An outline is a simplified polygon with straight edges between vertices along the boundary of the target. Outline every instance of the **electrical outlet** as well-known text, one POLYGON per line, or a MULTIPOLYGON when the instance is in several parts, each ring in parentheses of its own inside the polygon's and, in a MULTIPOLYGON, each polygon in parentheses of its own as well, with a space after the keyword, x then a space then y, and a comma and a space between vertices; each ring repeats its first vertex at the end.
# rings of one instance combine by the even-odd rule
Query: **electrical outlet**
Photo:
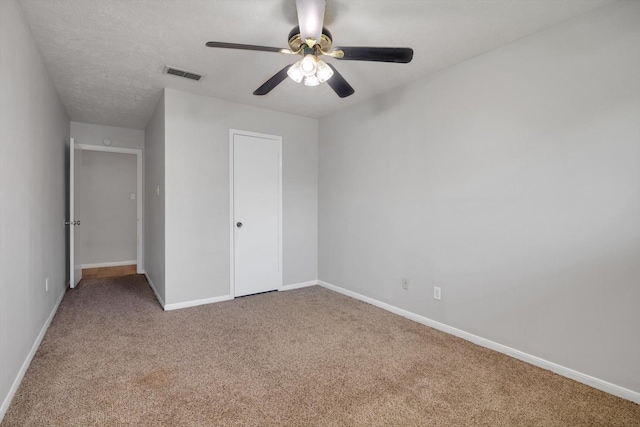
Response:
POLYGON ((434 299, 439 300, 441 300, 441 288, 439 287, 434 287, 434 296, 433 294, 434 299))
POLYGON ((45 280, 45 291, 48 292, 49 288, 49 278, 48 276, 45 280))
POLYGON ((409 288, 409 279, 407 278, 402 278, 402 285, 403 289, 408 290, 409 288))

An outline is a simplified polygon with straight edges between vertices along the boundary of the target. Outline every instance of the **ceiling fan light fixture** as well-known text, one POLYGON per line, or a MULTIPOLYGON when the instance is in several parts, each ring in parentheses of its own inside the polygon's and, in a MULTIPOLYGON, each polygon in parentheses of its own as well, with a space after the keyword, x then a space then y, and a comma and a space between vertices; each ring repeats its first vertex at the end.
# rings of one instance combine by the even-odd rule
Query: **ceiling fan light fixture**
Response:
POLYGON ((304 79, 304 85, 307 86, 316 86, 320 84, 320 80, 319 79, 316 75, 311 75, 313 76, 305 76, 304 79))
POLYGON ((302 81, 304 77, 304 76, 301 69, 301 64, 302 60, 299 60, 290 67, 287 71, 287 75, 293 80, 297 83, 303 82, 302 81))
POLYGON ((334 73, 332 69, 323 61, 318 59, 317 64, 317 70, 316 75, 320 83, 322 83, 328 80, 332 77, 334 73))
POLYGON ((333 76, 334 72, 324 61, 320 60, 314 55, 308 54, 302 59, 293 64, 287 71, 287 75, 293 80, 298 83, 302 83, 306 86, 316 86, 326 81, 333 76))

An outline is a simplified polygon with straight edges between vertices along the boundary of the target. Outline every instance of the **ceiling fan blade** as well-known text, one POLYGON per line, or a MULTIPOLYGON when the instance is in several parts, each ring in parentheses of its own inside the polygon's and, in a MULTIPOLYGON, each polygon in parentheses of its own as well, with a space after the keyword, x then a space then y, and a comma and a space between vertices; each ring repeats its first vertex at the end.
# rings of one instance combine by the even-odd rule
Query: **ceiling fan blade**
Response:
POLYGON ((336 93, 340 98, 344 98, 352 95, 355 91, 338 71, 331 64, 327 64, 333 71, 333 76, 326 81, 329 85, 336 93))
POLYGON ((206 46, 211 47, 218 48, 235 49, 257 51, 270 52, 287 53, 291 53, 289 49, 284 49, 280 48, 263 46, 232 43, 210 41, 206 43, 206 46))
POLYGON ((287 72, 291 65, 287 65, 281 70, 273 76, 257 89, 252 94, 260 96, 267 94, 276 87, 280 83, 288 77, 287 72))
POLYGON ((296 0, 296 7, 301 38, 303 42, 308 38, 313 38, 319 42, 321 37, 324 19, 325 5, 326 4, 325 0, 296 0))
POLYGON ((343 51, 344 55, 342 58, 336 57, 336 59, 345 60, 370 61, 382 62, 409 63, 413 57, 413 49, 409 48, 372 47, 340 47, 335 49, 343 51))

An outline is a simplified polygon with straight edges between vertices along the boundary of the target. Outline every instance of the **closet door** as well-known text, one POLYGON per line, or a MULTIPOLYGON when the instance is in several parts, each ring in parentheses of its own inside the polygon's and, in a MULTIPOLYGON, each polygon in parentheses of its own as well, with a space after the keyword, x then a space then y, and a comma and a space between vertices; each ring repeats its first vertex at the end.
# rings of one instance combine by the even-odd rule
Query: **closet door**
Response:
POLYGON ((272 136, 253 134, 232 133, 232 193, 233 279, 234 296, 241 296, 278 289, 281 285, 281 138, 272 136))

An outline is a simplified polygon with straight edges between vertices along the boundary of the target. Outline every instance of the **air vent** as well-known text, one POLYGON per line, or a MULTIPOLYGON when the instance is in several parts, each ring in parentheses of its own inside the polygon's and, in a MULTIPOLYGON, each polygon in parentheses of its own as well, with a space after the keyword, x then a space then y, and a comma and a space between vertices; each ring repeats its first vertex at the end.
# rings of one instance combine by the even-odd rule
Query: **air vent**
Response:
POLYGON ((194 72, 179 69, 175 67, 170 66, 166 65, 163 73, 182 77, 193 80, 197 81, 201 80, 204 76, 194 72))

